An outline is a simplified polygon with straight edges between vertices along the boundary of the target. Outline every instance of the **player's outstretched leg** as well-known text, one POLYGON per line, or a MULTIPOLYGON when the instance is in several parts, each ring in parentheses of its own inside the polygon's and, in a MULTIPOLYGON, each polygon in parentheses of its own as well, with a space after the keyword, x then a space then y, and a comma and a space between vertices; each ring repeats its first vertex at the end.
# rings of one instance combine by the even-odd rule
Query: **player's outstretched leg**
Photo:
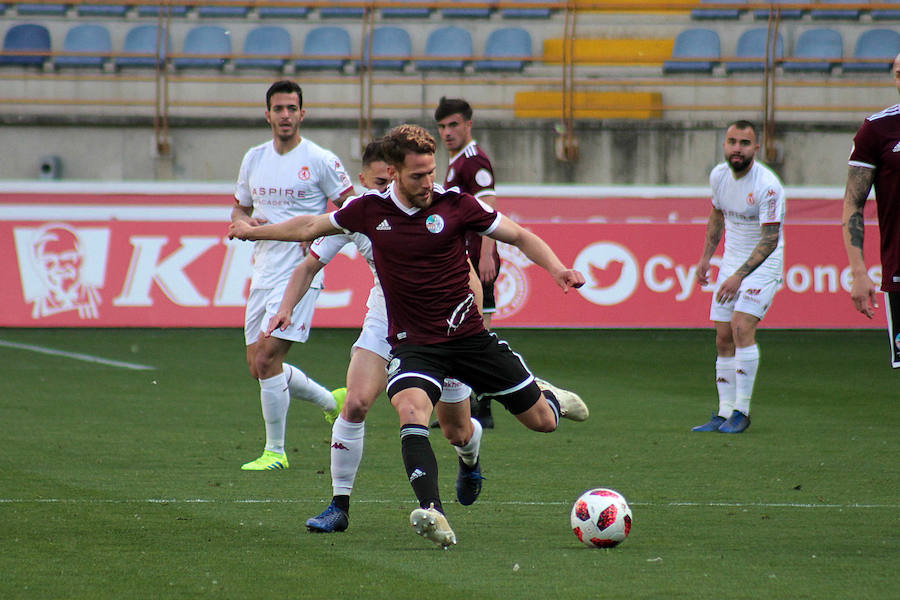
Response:
POLYGON ((332 500, 330 504, 321 514, 306 521, 307 531, 318 533, 322 533, 343 532, 349 527, 349 516, 347 511, 337 505, 336 501, 332 500))
POLYGON ((346 400, 347 392, 347 387, 343 387, 333 390, 331 393, 334 398, 336 406, 333 410, 325 410, 324 415, 327 422, 333 425, 338 417, 341 413, 346 400))
POLYGON ((575 421, 585 421, 589 416, 589 409, 578 394, 558 387, 545 380, 535 377, 535 382, 542 391, 548 390, 554 394, 560 406, 560 416, 575 421))
POLYGON ((430 540, 446 549, 450 546, 457 544, 457 539, 444 514, 437 510, 432 502, 429 508, 418 508, 412 511, 410 515, 410 523, 418 535, 422 536, 430 540))

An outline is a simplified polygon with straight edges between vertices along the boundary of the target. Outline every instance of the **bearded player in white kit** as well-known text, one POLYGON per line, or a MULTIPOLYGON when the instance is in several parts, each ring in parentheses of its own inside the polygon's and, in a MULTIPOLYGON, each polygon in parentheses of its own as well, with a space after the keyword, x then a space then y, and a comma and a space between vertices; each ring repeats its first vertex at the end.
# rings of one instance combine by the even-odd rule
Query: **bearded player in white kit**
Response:
MULTIPOLYGON (((266 444, 261 457, 242 466, 242 470, 276 470, 290 467, 285 451, 286 419, 291 397, 312 402, 325 411, 327 420, 332 423, 340 412, 345 390, 330 391, 310 378, 300 369, 283 362, 293 342, 305 342, 308 338, 315 305, 322 283, 321 274, 294 310, 291 326, 270 336, 264 335, 269 320, 276 312, 294 267, 303 260, 307 246, 289 242, 256 241, 253 252, 253 272, 245 316, 245 335, 247 359, 251 374, 260 383, 260 396, 266 432, 266 444)), ((339 208, 355 189, 340 161, 333 153, 300 136, 300 126, 305 116, 301 88, 293 81, 282 80, 271 85, 266 94, 266 118, 272 129, 273 140, 252 148, 244 155, 235 189, 232 223, 243 221, 253 225, 282 222, 299 215, 316 215, 325 213, 329 199, 339 208)))
POLYGON ((766 166, 755 160, 759 147, 757 130, 750 121, 739 120, 728 125, 724 145, 726 161, 711 170, 712 208, 708 222, 704 249, 696 270, 698 283, 702 286, 709 285, 708 272, 712 258, 724 233, 725 237, 724 254, 711 304, 710 319, 715 322, 717 355, 715 368, 719 407, 708 422, 691 430, 699 432, 742 433, 750 426, 750 404, 760 356, 755 337, 758 324, 768 311, 776 292, 782 286, 784 245, 783 232, 786 204, 784 190, 777 176, 766 166))

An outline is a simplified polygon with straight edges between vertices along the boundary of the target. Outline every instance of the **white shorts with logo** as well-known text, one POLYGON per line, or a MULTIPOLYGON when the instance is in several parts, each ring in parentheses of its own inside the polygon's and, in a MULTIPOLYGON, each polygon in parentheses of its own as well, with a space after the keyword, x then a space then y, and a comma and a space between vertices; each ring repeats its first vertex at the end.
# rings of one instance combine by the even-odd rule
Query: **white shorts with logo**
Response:
MULTIPOLYGON (((710 312, 710 321, 730 322, 734 311, 747 313, 755 316, 762 320, 770 308, 776 292, 782 287, 782 281, 769 277, 756 277, 752 274, 742 281, 736 297, 726 303, 718 302, 716 298, 718 287, 713 291, 710 312)), ((723 282, 728 278, 729 274, 720 274, 718 281, 723 282)))
MULTIPOLYGON (((388 331, 388 324, 383 294, 377 293, 373 289, 366 304, 368 308, 362 330, 353 347, 368 350, 380 356, 388 363, 391 359, 391 347, 387 341, 388 331)), ((443 383, 440 401, 448 403, 458 403, 469 398, 472 389, 455 379, 447 378, 443 383)))
MULTIPOLYGON (((257 342, 261 334, 264 334, 272 317, 277 314, 287 284, 278 288, 270 289, 251 289, 245 312, 245 340, 247 345, 257 342)), ((273 337, 293 342, 304 342, 308 339, 316 302, 321 290, 317 288, 310 288, 297 305, 292 314, 292 324, 284 331, 277 329, 271 333, 273 337)))

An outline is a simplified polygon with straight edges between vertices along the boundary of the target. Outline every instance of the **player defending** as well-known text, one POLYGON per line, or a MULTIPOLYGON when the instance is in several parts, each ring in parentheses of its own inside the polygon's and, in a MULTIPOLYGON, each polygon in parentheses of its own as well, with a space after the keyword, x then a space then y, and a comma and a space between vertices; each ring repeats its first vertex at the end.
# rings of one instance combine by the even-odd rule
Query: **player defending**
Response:
POLYGON ((715 370, 719 401, 719 409, 707 423, 692 429, 699 432, 741 433, 750 426, 750 403, 758 367, 760 354, 755 338, 758 323, 765 316, 783 279, 783 224, 786 207, 784 190, 776 175, 767 167, 754 159, 759 149, 757 130, 750 121, 738 120, 728 126, 724 143, 725 161, 711 170, 712 208, 708 221, 705 246, 696 271, 698 283, 703 286, 709 285, 708 274, 711 260, 725 232, 724 254, 711 304, 710 319, 715 322, 717 355, 715 370))
POLYGON ((546 433, 556 430, 560 416, 584 421, 589 410, 577 395, 543 382, 540 387, 522 360, 507 344, 486 329, 474 305, 474 296, 468 286, 469 273, 464 234, 471 229, 518 247, 527 257, 550 274, 564 291, 584 284, 582 273, 565 267, 547 243, 468 194, 435 185, 434 139, 425 129, 414 125, 402 125, 391 130, 382 143, 393 184, 383 193, 368 192, 331 214, 314 217, 297 217, 285 223, 252 227, 249 223, 233 223, 228 234, 241 239, 292 239, 300 241, 347 231, 362 232, 371 240, 377 273, 385 295, 392 355, 389 367, 387 392, 401 420, 401 446, 404 465, 420 506, 409 515, 415 532, 444 547, 456 543, 456 537, 445 516, 439 493, 437 463, 429 441, 428 419, 441 392, 440 382, 449 375, 465 382, 478 394, 497 399, 528 428, 546 433))
MULTIPOLYGON (((322 237, 314 241, 305 259, 294 271, 277 314, 270 321, 268 332, 289 327, 294 307, 305 294, 316 274, 330 262, 346 244, 354 244, 373 270, 374 282, 367 301, 367 312, 361 333, 353 346, 347 374, 347 396, 341 415, 334 421, 331 444, 331 475, 334 495, 330 504, 321 514, 305 521, 310 532, 328 533, 345 531, 349 525, 350 497, 363 454, 366 415, 387 385, 386 369, 390 356, 390 346, 387 342, 388 328, 384 297, 375 269, 370 240, 362 234, 354 233, 322 237)), ((479 461, 479 450, 482 431, 479 421, 469 418, 469 428, 446 427, 444 433, 457 450, 459 462, 456 497, 463 506, 474 503, 481 491, 482 478, 479 461)), ((363 154, 360 182, 368 189, 384 192, 390 181, 387 165, 381 153, 380 140, 368 144, 363 154)), ((438 410, 463 411, 457 418, 444 420, 448 423, 466 423, 470 388, 454 380, 445 380, 438 410)))
MULTIPOLYGON (((440 136, 450 154, 450 162, 444 181, 444 188, 455 186, 462 191, 470 194, 495 209, 497 205, 492 164, 485 152, 472 137, 473 111, 467 100, 442 97, 434 114, 440 136)), ((466 241, 469 257, 481 281, 483 294, 483 316, 486 329, 491 329, 492 316, 496 311, 495 282, 499 274, 500 258, 494 239, 470 231, 466 237, 466 241)), ((485 428, 492 429, 494 425, 489 398, 474 399, 473 414, 485 428)))
MULTIPOLYGON (((844 243, 852 275, 851 298, 857 310, 871 320, 878 305, 875 287, 867 272, 863 253, 865 224, 863 211, 874 182, 881 245, 880 254, 882 269, 881 289, 885 297, 892 368, 900 368, 900 103, 867 118, 856 134, 849 161, 849 169, 845 191, 842 223, 844 243)), ((900 53, 893 62, 892 71, 896 87, 900 92, 900 53)))
MULTIPOLYGON (((265 328, 278 306, 293 269, 303 258, 305 247, 299 244, 274 241, 259 241, 254 244, 253 272, 245 315, 245 335, 247 360, 252 376, 259 381, 261 402, 266 432, 266 442, 263 454, 257 459, 241 466, 245 470, 266 470, 287 469, 289 465, 285 450, 286 420, 291 397, 311 401, 325 411, 327 420, 332 423, 341 410, 343 390, 330 391, 311 379, 300 369, 283 362, 293 342, 305 342, 308 338, 315 305, 322 283, 321 275, 294 310, 291 326, 271 337, 265 336, 265 328)), ((353 186, 342 165, 333 153, 300 136, 300 126, 304 118, 301 89, 295 82, 283 80, 271 85, 266 94, 266 118, 273 132, 273 140, 252 148, 244 156, 236 185, 232 222, 253 225, 282 222, 298 215, 316 215, 324 213, 329 199, 339 206, 353 193, 353 186)))

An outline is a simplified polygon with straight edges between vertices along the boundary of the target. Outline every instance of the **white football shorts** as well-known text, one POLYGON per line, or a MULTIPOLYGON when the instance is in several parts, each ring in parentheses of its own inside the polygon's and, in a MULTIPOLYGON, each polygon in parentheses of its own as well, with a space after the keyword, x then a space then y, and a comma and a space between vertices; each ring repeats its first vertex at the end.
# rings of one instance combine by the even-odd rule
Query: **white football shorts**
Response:
MULTIPOLYGON (((265 333, 271 318, 277 314, 285 289, 286 285, 273 289, 251 289, 248 299, 245 314, 245 324, 244 328, 246 345, 257 342, 260 336, 265 333)), ((321 290, 317 288, 310 288, 297 305, 292 314, 292 325, 283 331, 277 329, 271 333, 273 337, 294 342, 304 342, 308 339, 316 303, 321 290)))
MULTIPOLYGON (((762 320, 770 308, 776 292, 781 288, 782 282, 771 277, 761 278, 754 278, 752 274, 743 280, 739 288, 737 296, 729 302, 721 303, 716 300, 716 292, 718 287, 713 291, 710 312, 710 321, 730 322, 734 311, 747 313, 755 316, 762 320)), ((727 276, 720 275, 719 281, 724 282, 727 276)))
MULTIPOLYGON (((387 341, 388 331, 388 324, 383 295, 372 289, 367 304, 368 309, 364 321, 362 330, 353 347, 368 350, 382 357, 388 363, 391 358, 391 348, 387 341)), ((458 403, 469 398, 471 391, 470 387, 454 379, 446 378, 443 383, 440 401, 448 403, 458 403)))

